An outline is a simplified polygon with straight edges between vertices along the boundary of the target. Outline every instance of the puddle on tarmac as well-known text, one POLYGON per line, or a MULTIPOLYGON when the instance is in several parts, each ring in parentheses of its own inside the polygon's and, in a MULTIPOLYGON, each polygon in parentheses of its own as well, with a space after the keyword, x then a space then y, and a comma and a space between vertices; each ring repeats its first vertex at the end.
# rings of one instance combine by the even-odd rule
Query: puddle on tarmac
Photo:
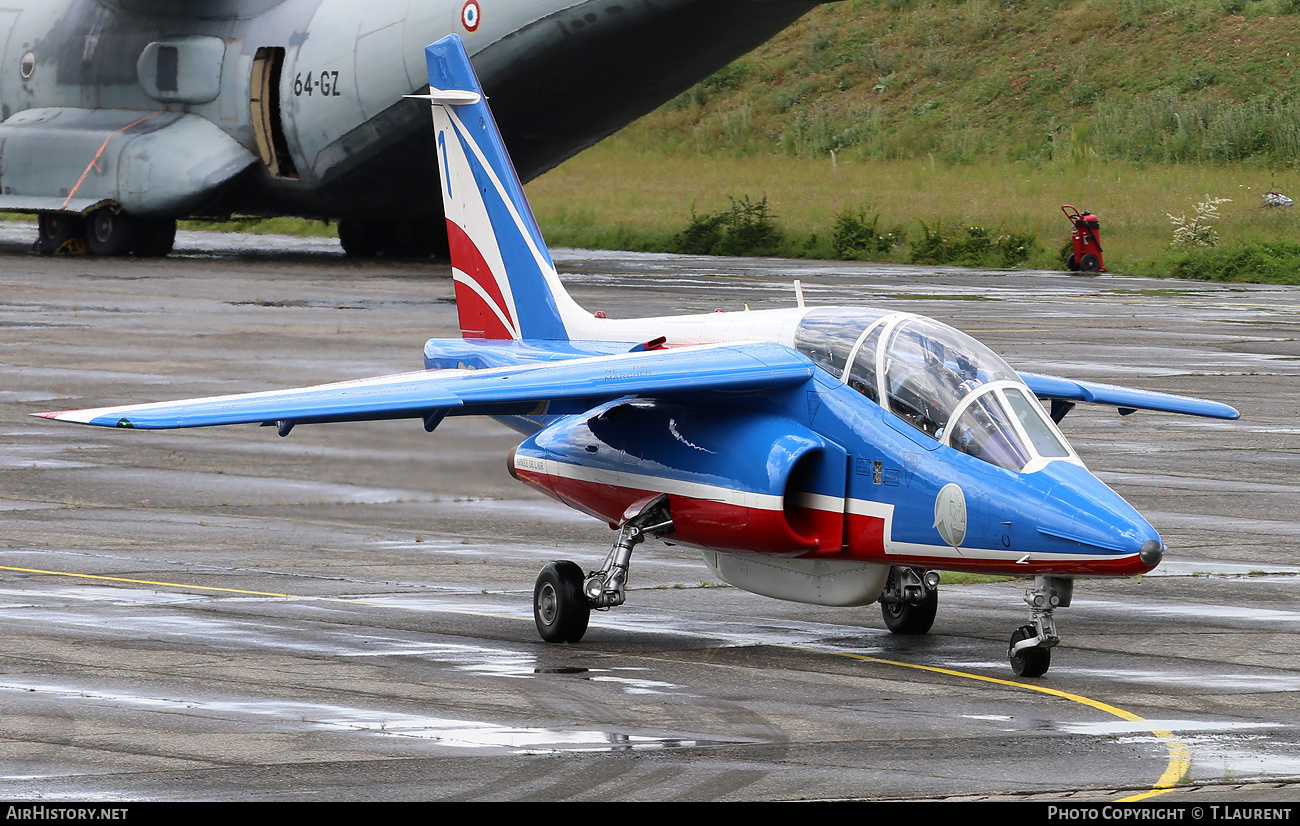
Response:
POLYGON ((305 702, 262 701, 229 702, 216 700, 160 698, 118 692, 82 689, 65 686, 0 682, 0 691, 76 703, 168 713, 183 710, 187 715, 333 732, 371 734, 421 741, 446 748, 493 750, 522 755, 568 752, 619 752, 689 748, 764 741, 754 739, 710 740, 587 729, 563 729, 510 725, 305 702))
POLYGON ((1140 722, 1116 721, 1057 723, 1053 727, 1068 733, 1113 738, 1122 743, 1161 743, 1153 731, 1170 732, 1186 746, 1191 763, 1189 778, 1194 781, 1235 781, 1300 777, 1300 753, 1285 753, 1295 747, 1270 736, 1271 730, 1292 728, 1284 723, 1244 721, 1166 720, 1147 720, 1140 722))

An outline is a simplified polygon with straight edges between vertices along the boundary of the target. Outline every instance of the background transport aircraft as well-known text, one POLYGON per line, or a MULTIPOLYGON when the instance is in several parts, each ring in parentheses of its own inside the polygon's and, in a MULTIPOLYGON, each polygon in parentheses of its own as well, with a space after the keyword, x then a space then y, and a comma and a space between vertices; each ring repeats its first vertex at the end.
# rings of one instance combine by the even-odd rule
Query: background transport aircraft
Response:
POLYGON ((344 249, 352 255, 426 255, 446 247, 436 166, 427 145, 427 118, 422 105, 402 97, 424 87, 424 45, 453 31, 463 36, 481 74, 525 181, 533 178, 641 116, 777 33, 822 0, 208 0, 15 0, 0 7, 0 210, 39 214, 39 249, 48 253, 69 246, 103 255, 165 255, 171 248, 178 216, 277 213, 337 220, 344 249))
POLYGON ((861 606, 880 601, 889 630, 907 635, 929 631, 937 609, 937 569, 1034 576, 1026 596, 1031 618, 1010 637, 1009 658, 1016 675, 1043 675, 1058 641, 1053 610, 1070 605, 1074 577, 1140 575, 1159 564, 1166 548, 1147 520, 1087 470, 1056 425, 1079 402, 1233 419, 1238 412, 1217 402, 1018 372, 975 339, 940 322, 914 314, 866 308, 805 308, 618 320, 582 311, 562 286, 460 39, 452 35, 427 48, 430 91, 462 339, 427 341, 424 371, 289 390, 36 415, 84 424, 143 429, 250 423, 275 426, 282 437, 304 423, 417 418, 432 432, 446 415, 492 415, 527 435, 507 458, 514 478, 619 529, 606 561, 590 573, 569 560, 547 564, 535 583, 534 620, 545 641, 577 643, 587 629, 591 611, 624 603, 633 549, 650 536, 698 548, 711 571, 734 586, 772 597, 822 605, 861 606))

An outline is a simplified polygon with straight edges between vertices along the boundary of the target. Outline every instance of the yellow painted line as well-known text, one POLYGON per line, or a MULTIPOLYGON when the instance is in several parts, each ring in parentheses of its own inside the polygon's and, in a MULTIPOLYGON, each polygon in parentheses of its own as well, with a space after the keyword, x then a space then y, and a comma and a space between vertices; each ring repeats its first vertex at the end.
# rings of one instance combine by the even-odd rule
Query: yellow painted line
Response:
MULTIPOLYGON (((790 649, 828 654, 865 661, 924 671, 1036 692, 1075 702, 1134 723, 1147 723, 1142 717, 1109 704, 1079 695, 1044 686, 992 677, 933 666, 922 665, 824 649, 805 648, 784 646, 790 649)), ((1169 761, 1164 772, 1149 791, 1121 799, 1116 802, 1135 802, 1163 794, 1175 789, 1177 784, 1190 770, 1190 751, 1186 743, 1178 740, 1172 732, 1149 726, 1147 730, 1163 741, 1169 753, 1169 761)))
MULTIPOLYGON (((819 653, 934 673, 1041 693, 1078 703, 1134 723, 1147 722, 1139 716, 1114 706, 1079 695, 1043 686, 948 669, 831 650, 793 646, 780 646, 792 650, 819 653)), ((6 566, 0 566, 0 570, 34 574, 211 592, 280 598, 301 601, 318 601, 392 608, 402 607, 388 603, 333 597, 309 597, 280 593, 195 585, 180 583, 6 566)), ((1186 744, 1178 740, 1172 732, 1150 727, 1149 731, 1164 742, 1169 752, 1169 761, 1164 772, 1149 791, 1122 799, 1116 802, 1135 802, 1172 791, 1190 768, 1190 753, 1186 744)), ((518 620, 516 616, 490 614, 482 612, 439 609, 440 612, 518 620)))
MULTIPOLYGON (((196 585, 162 581, 156 581, 80 573, 55 571, 6 566, 0 566, 0 571, 8 571, 144 585, 150 585, 190 591, 203 591, 278 598, 300 601, 316 601, 390 608, 404 607, 387 602, 337 597, 310 596, 196 585)), ((451 608, 439 608, 437 612, 459 614, 469 616, 480 616, 504 619, 518 619, 518 616, 493 614, 479 611, 468 611, 451 608)))
POLYGON ((0 566, 0 570, 36 574, 154 586, 201 591, 281 598, 303 601, 322 601, 385 606, 387 604, 367 601, 332 597, 314 597, 289 594, 207 586, 161 581, 156 581, 80 573, 55 571, 5 566, 0 566))

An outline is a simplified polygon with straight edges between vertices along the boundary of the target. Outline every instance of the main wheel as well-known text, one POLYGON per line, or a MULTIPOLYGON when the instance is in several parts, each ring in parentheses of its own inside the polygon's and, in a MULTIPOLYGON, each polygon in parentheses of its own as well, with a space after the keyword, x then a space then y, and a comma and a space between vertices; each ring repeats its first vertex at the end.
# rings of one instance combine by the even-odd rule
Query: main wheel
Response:
POLYGON ((1072 252, 1066 260, 1066 266, 1069 271, 1080 271, 1080 266, 1074 254, 1072 252))
POLYGON ((1012 670, 1017 676, 1029 678, 1039 677, 1046 673, 1050 665, 1051 653, 1051 648, 1034 647, 1022 650, 1019 654, 1010 653, 1016 644, 1021 641, 1034 638, 1038 635, 1033 625, 1025 625, 1016 630, 1011 637, 1009 648, 1009 659, 1012 670))
POLYGON ((534 611, 536 627, 543 640, 554 643, 565 642, 575 643, 581 640, 588 626, 590 615, 590 605, 583 591, 584 576, 581 568, 571 561, 550 562, 543 568, 536 582, 534 593, 534 611))
POLYGON ((1101 263, 1097 255, 1089 254, 1084 254, 1080 260, 1080 266, 1083 271, 1088 272, 1099 272, 1101 263))
POLYGON ((175 219, 139 219, 137 227, 137 233, 133 251, 138 257, 164 257, 170 254, 174 245, 177 223, 175 219))
POLYGON ((346 219, 338 222, 338 231, 340 242, 345 254, 352 257, 375 257, 382 252, 386 235, 386 225, 381 222, 346 219))
POLYGON ((87 222, 87 241, 92 253, 98 256, 120 256, 129 254, 134 248, 137 236, 137 220, 126 213, 102 207, 91 214, 87 222))
MULTIPOLYGON (((889 631, 896 634, 914 635, 927 633, 931 629, 937 613, 937 590, 928 589, 924 601, 918 604, 901 601, 891 603, 881 602, 882 615, 889 631)), ((901 590, 897 585, 892 567, 885 590, 897 593, 901 590)))
POLYGON ((434 255, 437 247, 432 226, 421 220, 395 220, 389 227, 385 241, 384 252, 387 257, 403 259, 425 259, 434 255))
POLYGON ((62 252, 85 252, 86 221, 82 216, 63 213, 41 213, 38 218, 38 251, 44 255, 53 255, 62 252))

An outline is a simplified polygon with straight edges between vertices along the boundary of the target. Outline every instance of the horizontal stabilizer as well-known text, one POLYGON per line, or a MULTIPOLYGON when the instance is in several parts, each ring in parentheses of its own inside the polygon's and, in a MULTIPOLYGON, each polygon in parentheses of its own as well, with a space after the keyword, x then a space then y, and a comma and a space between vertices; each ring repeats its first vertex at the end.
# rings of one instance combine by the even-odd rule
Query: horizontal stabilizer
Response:
POLYGON ((431 87, 428 94, 403 95, 404 98, 427 100, 432 103, 446 105, 466 105, 478 103, 483 97, 477 92, 455 89, 443 90, 431 87))
POLYGON ((1107 405, 1130 409, 1148 410, 1223 419, 1238 419, 1241 414, 1231 406, 1213 401, 1177 395, 1031 373, 1020 371, 1019 375, 1039 398, 1107 405))
POLYGON ((815 368, 809 360, 788 347, 765 342, 738 345, 706 346, 613 355, 484 370, 432 370, 302 388, 166 402, 36 414, 51 419, 99 426, 144 429, 164 429, 247 423, 278 423, 284 434, 296 423, 351 421, 420 417, 436 423, 435 411, 491 414, 493 406, 567 399, 606 399, 629 395, 661 395, 719 389, 756 389, 801 384, 810 378, 815 368))

